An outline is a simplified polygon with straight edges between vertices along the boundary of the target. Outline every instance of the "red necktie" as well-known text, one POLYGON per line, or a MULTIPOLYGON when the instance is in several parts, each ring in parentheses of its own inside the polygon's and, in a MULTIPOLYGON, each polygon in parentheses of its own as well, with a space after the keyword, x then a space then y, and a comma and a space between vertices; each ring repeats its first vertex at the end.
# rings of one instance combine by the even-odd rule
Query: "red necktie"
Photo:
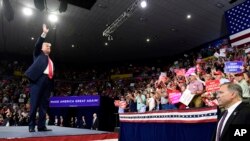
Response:
POLYGON ((51 80, 53 76, 53 67, 51 59, 48 57, 48 76, 51 80))

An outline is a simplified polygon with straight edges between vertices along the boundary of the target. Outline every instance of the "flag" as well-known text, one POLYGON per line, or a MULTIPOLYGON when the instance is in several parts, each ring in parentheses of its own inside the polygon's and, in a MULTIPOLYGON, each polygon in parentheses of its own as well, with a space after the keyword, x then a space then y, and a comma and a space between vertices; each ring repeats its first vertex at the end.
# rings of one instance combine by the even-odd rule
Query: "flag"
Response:
POLYGON ((250 0, 248 0, 232 8, 225 12, 226 21, 227 23, 227 27, 230 35, 229 39, 230 37, 231 46, 240 46, 246 44, 250 42, 250 0))

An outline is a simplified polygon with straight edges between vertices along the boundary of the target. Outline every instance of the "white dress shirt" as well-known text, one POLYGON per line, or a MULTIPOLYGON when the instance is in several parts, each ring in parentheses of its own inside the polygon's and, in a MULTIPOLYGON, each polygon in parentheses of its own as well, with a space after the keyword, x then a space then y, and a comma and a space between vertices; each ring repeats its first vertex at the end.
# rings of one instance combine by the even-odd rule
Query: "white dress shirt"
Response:
MULTIPOLYGON (((227 121, 233 112, 236 108, 242 101, 238 101, 240 102, 237 102, 231 106, 227 109, 228 111, 228 112, 227 116, 226 116, 223 124, 221 129, 221 133, 219 134, 221 134, 223 130, 225 125, 227 122, 227 121)), ((217 129, 218 131, 218 127, 217 125, 217 129)), ((218 124, 219 126, 219 123, 218 124)))

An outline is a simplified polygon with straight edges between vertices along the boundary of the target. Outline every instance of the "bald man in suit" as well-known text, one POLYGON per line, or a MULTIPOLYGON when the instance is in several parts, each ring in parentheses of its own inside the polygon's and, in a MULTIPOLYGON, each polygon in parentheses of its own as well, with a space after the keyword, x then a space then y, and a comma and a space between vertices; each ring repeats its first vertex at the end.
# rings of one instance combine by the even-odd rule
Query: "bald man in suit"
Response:
POLYGON ((230 137, 234 136, 230 132, 230 127, 233 125, 250 125, 250 105, 247 103, 243 103, 242 100, 242 88, 237 84, 232 83, 228 82, 221 85, 217 95, 217 98, 219 106, 220 107, 226 109, 222 113, 217 125, 216 132, 215 136, 213 137, 213 141, 230 141, 230 137))

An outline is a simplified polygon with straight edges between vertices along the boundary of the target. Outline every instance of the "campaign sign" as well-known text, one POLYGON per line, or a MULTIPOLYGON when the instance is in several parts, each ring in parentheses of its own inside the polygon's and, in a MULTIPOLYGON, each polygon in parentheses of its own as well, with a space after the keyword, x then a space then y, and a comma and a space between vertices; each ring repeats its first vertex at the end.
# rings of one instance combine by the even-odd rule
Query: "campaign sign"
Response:
POLYGON ((207 93, 208 92, 212 92, 216 91, 220 89, 220 81, 218 80, 209 80, 211 81, 206 81, 205 83, 207 93))
POLYGON ((169 99, 172 105, 173 104, 179 103, 180 97, 181 97, 181 93, 169 93, 169 99))
POLYGON ((67 96, 65 97, 51 97, 50 100, 50 105, 48 106, 53 107, 82 107, 95 106, 99 106, 100 104, 100 96, 67 96))
POLYGON ((228 61, 229 62, 225 62, 224 72, 227 73, 241 73, 242 71, 243 66, 243 62, 241 61, 236 61, 232 62, 228 61))
POLYGON ((194 95, 194 93, 193 95, 189 89, 187 89, 183 92, 182 96, 181 96, 179 101, 185 105, 188 106, 192 99, 193 99, 194 95))

